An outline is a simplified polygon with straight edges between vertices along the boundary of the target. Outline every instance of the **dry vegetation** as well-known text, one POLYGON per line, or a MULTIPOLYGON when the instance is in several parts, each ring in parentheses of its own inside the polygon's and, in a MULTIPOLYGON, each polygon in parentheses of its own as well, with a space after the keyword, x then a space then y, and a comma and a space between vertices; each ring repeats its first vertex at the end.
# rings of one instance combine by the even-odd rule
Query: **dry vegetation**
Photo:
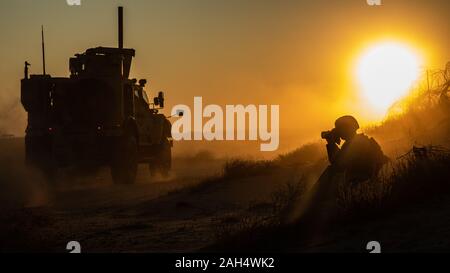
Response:
MULTIPOLYGON (((445 200, 450 197, 450 152, 445 149, 439 149, 431 146, 426 149, 425 155, 423 149, 412 151, 403 157, 388 164, 377 178, 366 182, 356 187, 348 188, 341 187, 337 197, 338 213, 339 217, 333 219, 333 227, 339 229, 339 226, 358 225, 363 222, 386 218, 409 208, 435 201, 445 200)), ((313 227, 308 227, 308 222, 300 222, 303 226, 285 221, 287 216, 303 196, 309 184, 304 179, 300 179, 292 183, 288 183, 273 193, 272 198, 267 202, 252 205, 243 213, 227 215, 218 219, 214 224, 217 242, 212 246, 204 249, 208 251, 226 251, 240 249, 240 251, 276 251, 281 250, 292 242, 306 239, 299 233, 303 231, 306 237, 311 235, 305 231, 313 227)), ((241 167, 247 167, 252 162, 245 162, 232 177, 242 174, 241 167)), ((254 162, 252 169, 269 163, 254 162)), ((275 164, 280 161, 276 160, 271 164, 275 164)), ((239 163, 233 162, 233 166, 239 163)), ((224 178, 221 182, 227 182, 224 178)))
POLYGON ((395 210, 410 206, 422 202, 448 197, 450 194, 450 151, 443 149, 438 149, 433 147, 429 147, 424 150, 419 151, 427 151, 425 155, 418 151, 413 151, 395 162, 391 162, 379 176, 375 179, 353 188, 342 188, 339 193, 338 200, 343 215, 353 218, 372 217, 377 214, 382 215, 395 212, 395 210))

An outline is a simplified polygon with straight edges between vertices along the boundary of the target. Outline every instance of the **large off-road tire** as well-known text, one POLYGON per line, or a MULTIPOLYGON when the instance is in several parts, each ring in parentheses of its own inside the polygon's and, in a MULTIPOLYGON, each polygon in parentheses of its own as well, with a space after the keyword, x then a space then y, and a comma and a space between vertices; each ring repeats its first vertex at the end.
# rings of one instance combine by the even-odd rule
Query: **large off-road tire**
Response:
POLYGON ((172 156, 171 145, 167 139, 163 144, 163 146, 161 152, 161 166, 160 171, 162 176, 167 177, 171 174, 170 173, 172 165, 172 156))
POLYGON ((150 173, 153 176, 159 173, 164 177, 168 177, 170 175, 170 171, 172 166, 172 153, 171 151, 172 145, 166 138, 160 146, 157 154, 155 158, 156 159, 149 163, 149 167, 150 173))
POLYGON ((119 184, 132 184, 135 182, 136 178, 138 163, 138 150, 136 137, 132 135, 126 135, 120 142, 115 153, 113 161, 111 165, 111 173, 114 183, 119 184))

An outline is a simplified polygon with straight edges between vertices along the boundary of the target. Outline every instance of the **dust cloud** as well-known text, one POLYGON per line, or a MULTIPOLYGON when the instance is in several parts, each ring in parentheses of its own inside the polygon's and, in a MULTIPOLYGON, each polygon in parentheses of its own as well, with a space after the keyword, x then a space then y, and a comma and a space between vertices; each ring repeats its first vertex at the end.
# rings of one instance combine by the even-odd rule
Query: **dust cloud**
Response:
POLYGON ((38 171, 30 168, 27 168, 24 163, 24 138, 4 138, 0 140, 0 148, 1 152, 0 157, 0 186, 2 189, 0 192, 0 205, 3 209, 10 208, 12 209, 17 208, 41 206, 47 204, 49 195, 49 190, 44 178, 38 171))

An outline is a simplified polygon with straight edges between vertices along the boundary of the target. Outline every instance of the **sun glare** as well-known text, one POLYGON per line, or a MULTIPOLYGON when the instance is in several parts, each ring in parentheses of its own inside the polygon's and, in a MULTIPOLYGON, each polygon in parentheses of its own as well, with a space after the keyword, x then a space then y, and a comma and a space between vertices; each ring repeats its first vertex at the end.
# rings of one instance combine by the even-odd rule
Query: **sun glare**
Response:
POLYGON ((380 113, 384 114, 393 103, 406 95, 411 88, 414 82, 418 79, 420 71, 420 58, 414 51, 407 46, 397 43, 382 43, 369 48, 362 55, 357 65, 357 78, 360 89, 368 103, 373 106, 374 110, 380 113))

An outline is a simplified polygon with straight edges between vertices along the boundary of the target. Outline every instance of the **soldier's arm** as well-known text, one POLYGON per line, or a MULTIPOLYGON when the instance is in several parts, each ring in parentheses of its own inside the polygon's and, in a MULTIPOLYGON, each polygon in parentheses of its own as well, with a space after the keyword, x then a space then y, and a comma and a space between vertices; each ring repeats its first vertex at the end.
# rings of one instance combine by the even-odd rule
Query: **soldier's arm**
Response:
POLYGON ((328 159, 331 164, 334 164, 336 162, 337 156, 340 150, 340 149, 336 143, 328 143, 326 146, 328 155, 328 159))

